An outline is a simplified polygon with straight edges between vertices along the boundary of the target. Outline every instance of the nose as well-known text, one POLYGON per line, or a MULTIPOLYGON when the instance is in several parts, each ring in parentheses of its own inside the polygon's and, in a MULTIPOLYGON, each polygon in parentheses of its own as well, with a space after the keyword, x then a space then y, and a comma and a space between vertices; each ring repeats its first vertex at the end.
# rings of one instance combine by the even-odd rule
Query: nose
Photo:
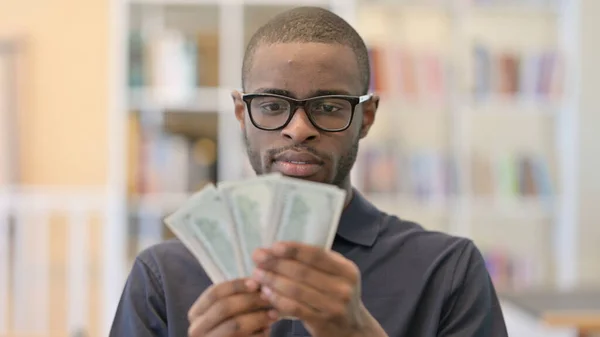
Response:
POLYGON ((296 144, 300 144, 309 141, 317 139, 320 135, 319 130, 316 129, 309 119, 306 113, 303 108, 299 108, 294 115, 292 119, 288 124, 281 132, 283 136, 292 140, 296 144))

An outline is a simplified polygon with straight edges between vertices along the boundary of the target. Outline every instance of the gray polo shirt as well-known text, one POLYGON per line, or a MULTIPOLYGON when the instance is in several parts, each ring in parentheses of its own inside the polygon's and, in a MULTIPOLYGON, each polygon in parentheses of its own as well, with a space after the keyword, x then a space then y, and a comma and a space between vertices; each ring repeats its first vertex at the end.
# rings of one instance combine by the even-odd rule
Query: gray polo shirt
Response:
MULTIPOLYGON (((354 197, 342 215, 333 249, 356 263, 362 274, 362 298, 366 307, 382 326, 390 337, 507 337, 504 320, 495 291, 489 277, 481 254, 471 241, 437 232, 427 231, 417 224, 384 213, 378 210, 355 190, 354 197)), ((192 304, 211 282, 197 261, 179 241, 171 240, 154 246, 139 254, 128 278, 116 313, 110 337, 166 336, 175 337, 187 336, 188 324, 187 313, 192 304)), ((272 329, 272 337, 297 336, 310 336, 300 321, 282 321, 276 322, 272 329)))

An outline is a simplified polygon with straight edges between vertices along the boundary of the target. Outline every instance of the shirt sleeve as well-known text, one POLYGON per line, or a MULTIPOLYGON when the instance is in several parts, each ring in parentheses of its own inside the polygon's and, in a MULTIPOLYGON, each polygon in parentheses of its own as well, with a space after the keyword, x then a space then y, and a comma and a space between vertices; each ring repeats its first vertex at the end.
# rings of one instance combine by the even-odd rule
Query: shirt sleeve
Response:
POLYGON ((160 280, 156 273, 139 256, 135 261, 127 280, 116 311, 109 337, 120 337, 124 336, 133 337, 164 337, 168 337, 167 323, 165 312, 165 301, 160 280))
POLYGON ((443 315, 437 337, 508 337, 506 326, 500 304, 494 287, 492 283, 483 258, 480 252, 472 242, 468 241, 460 256, 456 266, 450 294, 444 306, 443 315))

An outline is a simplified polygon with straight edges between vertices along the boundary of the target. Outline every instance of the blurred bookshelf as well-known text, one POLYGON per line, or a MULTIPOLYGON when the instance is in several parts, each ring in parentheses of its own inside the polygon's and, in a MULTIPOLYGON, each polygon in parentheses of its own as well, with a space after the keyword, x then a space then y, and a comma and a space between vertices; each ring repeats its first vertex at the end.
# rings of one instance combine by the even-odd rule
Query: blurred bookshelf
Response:
POLYGON ((555 227, 564 225, 558 217, 565 183, 559 178, 563 165, 557 152, 559 117, 564 108, 565 78, 570 75, 562 41, 560 0, 410 0, 406 1, 362 0, 293 0, 220 1, 216 0, 126 0, 125 88, 127 128, 127 207, 129 218, 129 259, 146 246, 170 236, 161 219, 195 191, 210 182, 240 178, 253 174, 248 164, 238 126, 234 118, 230 92, 241 87, 240 74, 243 51, 252 33, 272 16, 293 6, 309 4, 330 8, 347 18, 365 38, 371 54, 373 75, 371 88, 383 98, 373 131, 362 143, 353 175, 355 186, 381 209, 430 228, 472 238, 481 247, 495 282, 503 289, 553 286, 557 266, 553 251, 555 227))
POLYGON ((245 155, 241 135, 232 110, 231 91, 241 88, 240 77, 241 63, 245 46, 254 31, 271 17, 294 6, 308 3, 326 6, 332 1, 240 1, 236 2, 212 1, 154 1, 126 1, 127 43, 126 54, 126 93, 128 158, 127 169, 128 258, 131 262, 135 255, 148 246, 173 235, 161 222, 165 216, 176 209, 188 196, 208 183, 239 178, 253 174, 245 155))
POLYGON ((429 228, 472 238, 482 250, 492 276, 499 290, 552 287, 555 283, 554 232, 558 225, 563 183, 558 173, 563 163, 559 162, 557 130, 561 127, 557 116, 563 109, 563 88, 567 71, 564 48, 561 44, 560 5, 558 1, 511 1, 507 0, 455 1, 359 1, 357 28, 366 40, 371 52, 373 78, 371 88, 382 95, 382 102, 371 137, 362 148, 356 180, 362 190, 382 209, 406 219, 416 221, 429 228))

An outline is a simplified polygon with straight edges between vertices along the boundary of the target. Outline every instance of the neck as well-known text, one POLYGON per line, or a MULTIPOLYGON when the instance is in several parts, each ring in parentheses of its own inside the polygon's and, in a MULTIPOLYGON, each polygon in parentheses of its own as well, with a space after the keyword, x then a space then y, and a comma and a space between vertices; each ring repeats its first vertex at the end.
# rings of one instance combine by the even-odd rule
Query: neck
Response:
POLYGON ((351 182, 349 178, 348 178, 344 180, 344 181, 339 187, 344 190, 346 191, 345 204, 345 208, 349 204, 353 197, 353 191, 351 182))

